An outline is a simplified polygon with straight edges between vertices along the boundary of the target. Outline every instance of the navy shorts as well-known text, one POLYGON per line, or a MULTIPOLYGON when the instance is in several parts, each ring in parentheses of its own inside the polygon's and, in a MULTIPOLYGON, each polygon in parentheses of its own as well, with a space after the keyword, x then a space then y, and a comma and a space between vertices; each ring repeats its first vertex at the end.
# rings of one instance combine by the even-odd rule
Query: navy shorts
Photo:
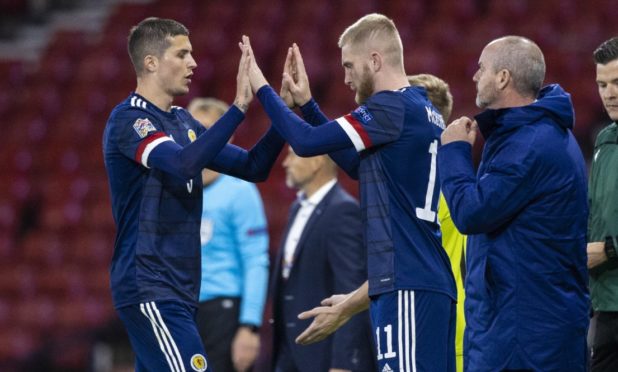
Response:
POLYGON ((149 302, 123 307, 116 310, 126 329, 133 349, 136 355, 136 372, 151 372, 160 371, 183 372, 195 371, 199 372, 211 371, 207 363, 203 345, 195 323, 195 309, 184 303, 173 301, 166 301, 162 302, 149 302))
POLYGON ((455 344, 456 304, 449 296, 435 292, 423 291, 400 290, 371 297, 370 312, 376 348, 379 371, 392 371, 407 372, 436 371, 455 372, 455 344))

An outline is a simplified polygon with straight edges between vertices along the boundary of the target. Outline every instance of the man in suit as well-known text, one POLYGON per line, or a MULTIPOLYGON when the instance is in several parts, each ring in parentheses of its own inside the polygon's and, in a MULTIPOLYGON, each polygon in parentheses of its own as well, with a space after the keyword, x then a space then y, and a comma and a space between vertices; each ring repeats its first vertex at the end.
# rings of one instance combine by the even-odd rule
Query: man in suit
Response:
POLYGON ((292 205, 287 227, 275 262, 271 280, 271 292, 273 300, 274 328, 273 360, 275 372, 356 371, 375 371, 375 357, 372 344, 369 317, 366 311, 357 315, 331 337, 319 343, 303 346, 296 344, 295 339, 309 324, 311 320, 298 320, 297 315, 306 309, 318 306, 321 300, 333 293, 347 293, 359 287, 366 279, 366 254, 363 247, 361 217, 358 202, 337 183, 337 167, 327 155, 308 158, 300 158, 290 149, 283 163, 286 173, 286 185, 298 190, 298 200, 292 205))

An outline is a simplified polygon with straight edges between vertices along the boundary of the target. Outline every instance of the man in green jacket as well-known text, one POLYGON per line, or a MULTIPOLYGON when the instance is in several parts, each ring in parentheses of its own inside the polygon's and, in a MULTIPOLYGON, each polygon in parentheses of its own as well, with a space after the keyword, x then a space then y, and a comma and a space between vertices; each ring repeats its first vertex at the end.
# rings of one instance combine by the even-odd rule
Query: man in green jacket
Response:
POLYGON ((590 330, 590 337, 592 349, 591 361, 593 372, 606 371, 618 371, 618 253, 616 247, 618 247, 618 127, 616 123, 618 119, 618 37, 614 37, 601 44, 594 52, 594 59, 596 63, 596 79, 600 96, 606 111, 613 122, 600 132, 596 140, 590 178, 589 196, 590 202, 590 209, 588 233, 588 267, 590 271, 590 286, 594 315, 590 330))

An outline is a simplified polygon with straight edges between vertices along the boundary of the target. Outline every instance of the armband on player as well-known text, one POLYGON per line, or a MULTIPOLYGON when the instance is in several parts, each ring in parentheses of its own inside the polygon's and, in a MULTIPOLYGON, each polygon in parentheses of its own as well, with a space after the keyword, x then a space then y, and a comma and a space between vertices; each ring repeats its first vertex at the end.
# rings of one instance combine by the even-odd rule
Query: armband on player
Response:
POLYGON ((611 261, 618 260, 618 254, 616 251, 614 243, 613 237, 609 236, 605 238, 605 243, 604 250, 609 261, 610 260, 611 261))

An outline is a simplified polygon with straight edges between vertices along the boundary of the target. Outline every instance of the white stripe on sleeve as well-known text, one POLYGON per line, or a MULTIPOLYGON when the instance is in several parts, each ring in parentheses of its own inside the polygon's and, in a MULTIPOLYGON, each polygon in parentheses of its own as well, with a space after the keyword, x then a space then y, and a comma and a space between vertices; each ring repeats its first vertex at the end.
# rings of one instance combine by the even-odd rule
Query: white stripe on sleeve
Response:
POLYGON ((148 165, 148 158, 151 152, 160 144, 167 141, 172 141, 169 137, 165 136, 157 139, 146 145, 141 157, 141 162, 146 168, 150 168, 148 165))
POLYGON ((345 117, 341 117, 336 120, 337 122, 345 132, 348 136, 352 142, 357 152, 359 152, 365 149, 365 145, 362 139, 358 133, 350 123, 349 123, 345 117))

